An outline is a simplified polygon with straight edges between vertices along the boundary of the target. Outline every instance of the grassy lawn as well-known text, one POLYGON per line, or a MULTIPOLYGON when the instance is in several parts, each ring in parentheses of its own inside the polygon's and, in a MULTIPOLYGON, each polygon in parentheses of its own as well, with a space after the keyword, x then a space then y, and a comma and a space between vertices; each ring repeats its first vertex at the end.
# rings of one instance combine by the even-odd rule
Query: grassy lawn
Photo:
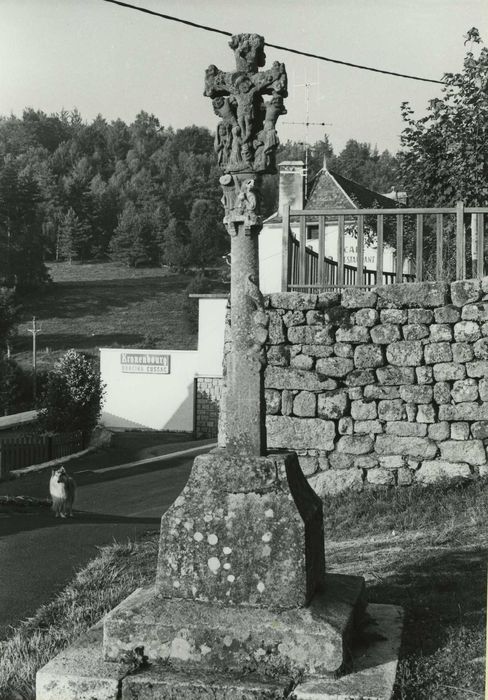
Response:
POLYGON ((186 288, 193 276, 172 273, 163 268, 142 268, 132 269, 112 263, 99 263, 76 265, 65 263, 50 263, 48 267, 53 283, 44 290, 25 298, 18 337, 14 341, 13 353, 16 360, 27 366, 31 363, 32 335, 26 330, 35 315, 43 331, 38 336, 38 367, 50 367, 56 357, 71 347, 97 355, 99 347, 140 346, 170 349, 196 349, 197 336, 187 321, 184 306, 186 299, 186 288))
MULTIPOLYGON (((373 602, 403 605, 406 615, 402 651, 397 677, 395 700, 463 700, 483 697, 485 660, 486 578, 488 539, 486 516, 488 504, 488 484, 479 482, 460 487, 376 491, 328 499, 324 509, 327 566, 332 571, 364 575, 367 581, 369 599, 373 602)), ((135 543, 117 544, 101 549, 100 554, 53 602, 41 608, 33 618, 21 624, 0 647, 0 700, 34 699, 33 685, 36 670, 99 619, 138 586, 152 582, 155 572, 158 536, 156 532, 135 543)))

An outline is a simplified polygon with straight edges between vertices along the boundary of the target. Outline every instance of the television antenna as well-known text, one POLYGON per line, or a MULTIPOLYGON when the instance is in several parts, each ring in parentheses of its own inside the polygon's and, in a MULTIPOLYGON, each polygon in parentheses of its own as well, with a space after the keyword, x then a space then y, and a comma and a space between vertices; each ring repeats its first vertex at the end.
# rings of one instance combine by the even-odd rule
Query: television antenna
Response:
POLYGON ((317 70, 317 82, 310 82, 306 80, 304 83, 298 84, 294 84, 294 89, 303 87, 305 90, 306 114, 305 121, 287 121, 281 122, 284 124, 305 126, 305 136, 304 141, 298 143, 304 146, 305 154, 305 166, 303 175, 304 177, 305 194, 307 194, 308 184, 308 164, 310 147, 309 134, 309 126, 331 126, 331 123, 321 122, 310 122, 310 88, 315 87, 319 87, 318 72, 317 70))

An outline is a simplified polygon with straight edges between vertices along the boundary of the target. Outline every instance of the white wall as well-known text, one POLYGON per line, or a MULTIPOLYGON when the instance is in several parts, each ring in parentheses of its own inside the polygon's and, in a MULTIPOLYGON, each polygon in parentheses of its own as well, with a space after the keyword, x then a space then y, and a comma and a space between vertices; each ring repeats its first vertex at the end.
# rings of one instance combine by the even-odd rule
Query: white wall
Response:
POLYGON ((265 224, 259 235, 259 261, 260 265, 259 274, 260 288, 263 294, 267 294, 281 291, 282 257, 282 225, 265 224))
POLYGON ((102 381, 107 384, 106 395, 101 418, 102 423, 108 427, 129 428, 146 428, 162 430, 193 431, 194 379, 198 362, 198 351, 118 349, 100 348, 100 365, 102 381), (123 353, 143 353, 149 355, 170 355, 170 374, 136 373, 127 373, 122 371, 121 357, 123 353))
POLYGON ((222 376, 222 370, 224 339, 225 318, 227 303, 227 297, 223 298, 205 298, 203 297, 199 299, 199 321, 198 344, 198 354, 197 373, 201 376, 222 376))

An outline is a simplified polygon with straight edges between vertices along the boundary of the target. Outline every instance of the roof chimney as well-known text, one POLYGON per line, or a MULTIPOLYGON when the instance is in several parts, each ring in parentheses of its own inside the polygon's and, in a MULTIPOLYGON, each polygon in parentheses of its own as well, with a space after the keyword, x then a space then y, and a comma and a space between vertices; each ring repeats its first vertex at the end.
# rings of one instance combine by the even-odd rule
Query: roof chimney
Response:
POLYGON ((279 214, 284 206, 288 204, 292 209, 302 210, 304 206, 304 165, 303 161, 285 161, 279 164, 279 214))

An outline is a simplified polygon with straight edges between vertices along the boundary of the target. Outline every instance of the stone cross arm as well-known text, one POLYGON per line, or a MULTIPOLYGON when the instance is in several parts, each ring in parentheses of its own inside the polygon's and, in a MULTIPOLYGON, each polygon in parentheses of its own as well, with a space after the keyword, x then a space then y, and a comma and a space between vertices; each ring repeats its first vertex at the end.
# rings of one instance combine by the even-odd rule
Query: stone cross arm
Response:
POLYGON ((225 72, 219 69, 214 65, 210 65, 206 71, 204 95, 211 98, 237 95, 240 91, 239 87, 243 80, 248 80, 252 85, 255 90, 261 94, 287 96, 287 77, 284 64, 275 61, 270 69, 258 72, 237 71, 225 72))

